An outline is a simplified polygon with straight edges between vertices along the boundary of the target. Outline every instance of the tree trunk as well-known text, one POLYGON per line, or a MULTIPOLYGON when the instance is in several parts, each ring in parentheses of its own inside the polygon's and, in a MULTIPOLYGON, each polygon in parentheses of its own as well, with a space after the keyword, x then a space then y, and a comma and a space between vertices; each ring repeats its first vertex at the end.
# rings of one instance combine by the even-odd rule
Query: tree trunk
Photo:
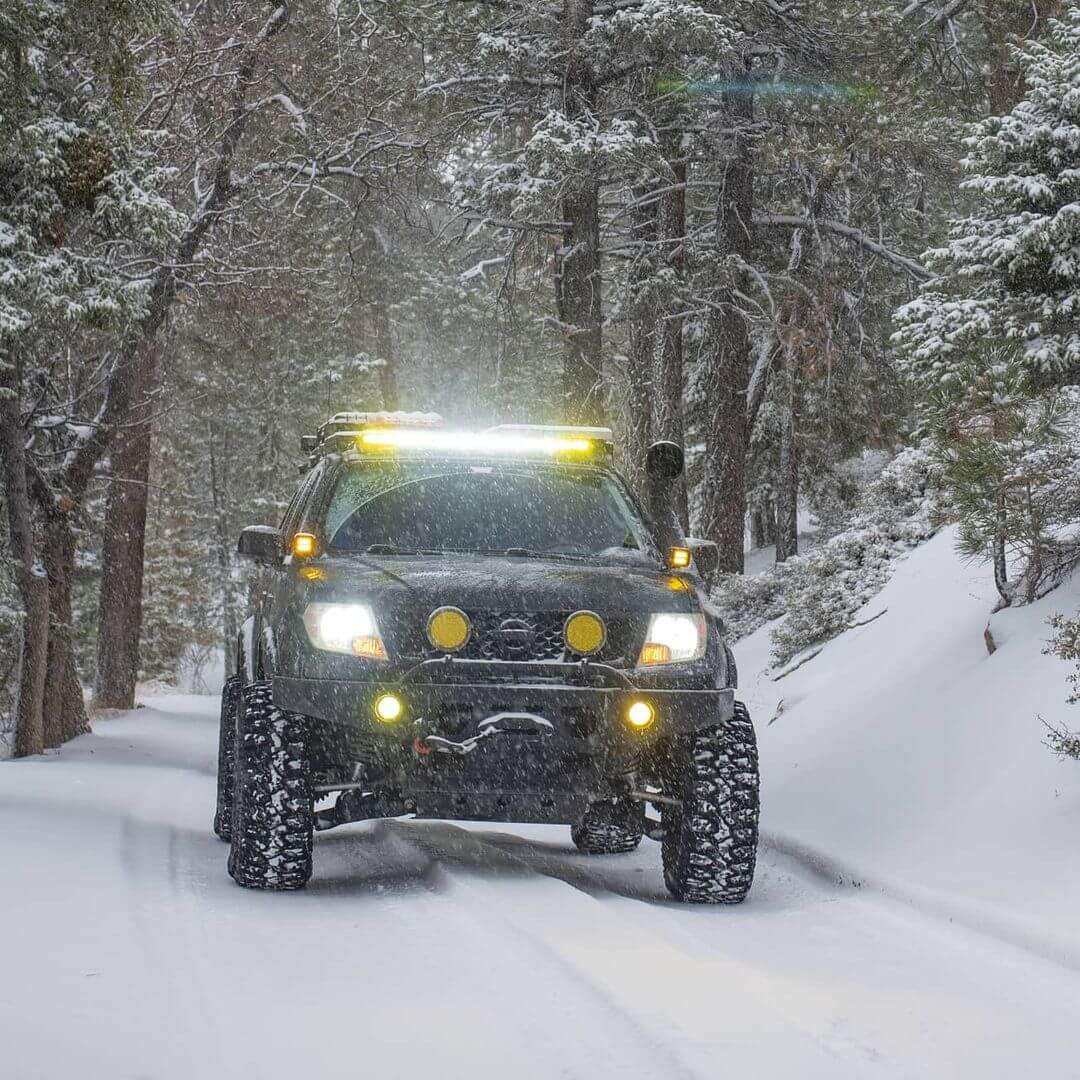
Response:
MULTIPOLYGON (((1008 535, 1008 518, 1007 495, 1003 485, 997 492, 995 509, 996 531, 993 541, 993 564, 995 584, 1001 600, 999 607, 1008 607, 1012 604, 1013 593, 1008 580, 1007 549, 1008 535)), ((996 412, 992 418, 992 433, 995 440, 1000 442, 1006 440, 1008 433, 1008 422, 1004 412, 996 412)))
MULTIPOLYGON (((69 519, 83 497, 98 461, 120 426, 128 421, 137 397, 140 376, 148 361, 157 362, 157 339, 177 296, 176 266, 189 264, 233 195, 232 163, 252 112, 247 97, 266 43, 287 26, 291 10, 288 4, 278 4, 240 56, 231 90, 231 120, 220 136, 210 187, 197 213, 182 234, 171 259, 158 265, 153 274, 147 313, 138 325, 122 342, 111 371, 97 421, 87 437, 81 438, 69 453, 60 484, 66 493, 60 501, 47 476, 28 458, 24 472, 34 498, 53 529, 51 540, 47 524, 46 551, 49 596, 48 604, 61 631, 70 626, 70 577, 74 562, 74 541, 69 519), (59 575, 63 594, 54 601, 52 574, 59 575)), ((59 726, 59 737, 66 738, 86 729, 85 709, 69 638, 63 637, 54 648, 50 640, 47 658, 47 685, 61 712, 48 718, 48 723, 59 726)), ((137 565, 140 622, 142 560, 137 565)), ((0 398, 7 400, 2 382, 0 398)))
POLYGON ((99 595, 97 657, 94 697, 97 707, 133 709, 138 669, 142 619, 142 596, 149 472, 152 443, 151 392, 156 383, 160 348, 156 339, 142 343, 148 354, 137 367, 132 407, 125 427, 117 431, 112 443, 110 481, 102 539, 102 576, 99 595))
POLYGON ((1063 6, 1061 0, 1037 0, 1021 3, 1015 1, 1011 4, 987 4, 983 13, 985 28, 992 44, 992 49, 987 78, 987 93, 990 115, 1003 115, 1009 112, 1023 96, 1026 87, 1013 50, 1017 43, 1038 38, 1044 30, 1047 18, 1059 17, 1063 6))
MULTIPOLYGON (((654 245, 657 228, 656 204, 652 201, 639 210, 634 223, 634 239, 642 244, 636 255, 628 276, 628 342, 626 420, 626 473, 635 491, 644 498, 646 492, 645 459, 648 446, 652 438, 652 417, 654 358, 657 324, 657 301, 653 277, 655 272, 654 245)), ((639 189, 634 194, 640 198, 647 198, 648 189, 639 189)))
MULTIPOLYGON (((705 453, 701 501, 702 533, 719 544, 721 572, 744 572, 744 537, 746 512, 745 467, 749 436, 746 399, 748 385, 750 344, 746 325, 734 292, 745 289, 745 273, 735 266, 727 268, 728 281, 719 294, 719 306, 711 311, 707 327, 708 340, 701 356, 706 368, 702 382, 705 453)), ((737 135, 723 170, 723 182, 717 206, 717 241, 722 254, 748 262, 750 257, 753 202, 753 165, 750 144, 744 135, 737 135)), ((752 95, 726 94, 724 99, 730 116, 743 131, 753 118, 752 95)))
POLYGON ((44 704, 47 669, 49 626, 49 607, 48 582, 40 566, 34 566, 26 576, 27 580, 20 588, 24 609, 15 716, 14 757, 23 757, 42 753, 44 749, 44 704))
MULTIPOLYGON (((661 195, 659 207, 659 236, 664 264, 672 272, 666 287, 662 289, 659 317, 655 403, 653 425, 655 438, 668 440, 682 447, 685 443, 683 404, 683 320, 679 311, 682 302, 681 287, 685 266, 685 228, 686 218, 685 187, 661 195)), ((685 474, 677 480, 673 494, 675 511, 684 532, 689 532, 687 486, 685 474)), ((680 139, 666 146, 674 184, 683 186, 686 181, 686 164, 680 160, 680 139)))
POLYGON ((72 617, 71 590, 75 563, 76 541, 70 513, 57 510, 48 517, 45 530, 45 559, 49 582, 49 618, 48 661, 44 706, 44 733, 46 746, 54 747, 90 730, 72 646, 72 617))
POLYGON ((556 256, 556 307, 566 336, 563 375, 565 421, 571 423, 598 423, 603 417, 601 394, 601 321, 599 251, 598 185, 587 183, 562 201, 562 215, 568 226, 564 233, 562 246, 556 256))
POLYGON ((798 468, 796 438, 796 414, 797 408, 795 378, 790 357, 783 357, 781 368, 777 373, 781 383, 781 407, 778 475, 777 479, 776 562, 781 563, 798 553, 797 524, 798 478, 798 468))
POLYGON ((376 342, 374 352, 382 362, 378 372, 378 379, 382 409, 389 411, 397 410, 399 406, 396 365, 393 348, 392 332, 385 298, 380 297, 375 306, 374 330, 376 342))
POLYGON ((230 455, 228 426, 224 427, 220 460, 216 450, 217 442, 214 426, 211 422, 208 434, 211 482, 211 494, 214 519, 216 552, 219 572, 222 618, 224 673, 226 679, 235 674, 236 644, 238 630, 236 592, 233 578, 232 541, 229 526, 229 468, 230 455))
POLYGON ((749 514, 751 538, 751 547, 758 549, 766 547, 776 542, 776 531, 775 508, 770 494, 762 502, 752 507, 749 514))
POLYGON ((1006 522, 1007 518, 1004 492, 998 492, 996 509, 997 531, 993 541, 993 564, 995 585, 1001 600, 1000 607, 1010 606, 1012 602, 1012 592, 1008 582, 1006 522))
MULTIPOLYGON (((557 311, 566 339, 563 370, 564 422, 594 424, 603 420, 602 383, 602 331, 599 208, 599 184, 589 176, 570 180, 561 203, 561 215, 565 226, 560 247, 555 257, 555 290, 557 311)), ((564 81, 564 111, 571 120, 590 113, 594 105, 595 89, 583 42, 593 11, 593 0, 564 0, 563 15, 564 33, 569 56, 564 81)))
POLYGON ((17 696, 14 713, 14 756, 19 757, 40 754, 44 748, 43 710, 47 659, 48 627, 48 583, 43 567, 34 558, 34 530, 26 473, 24 430, 20 422, 20 373, 14 361, 0 361, 0 463, 3 467, 4 495, 7 508, 9 540, 16 582, 24 608, 18 674, 17 696))

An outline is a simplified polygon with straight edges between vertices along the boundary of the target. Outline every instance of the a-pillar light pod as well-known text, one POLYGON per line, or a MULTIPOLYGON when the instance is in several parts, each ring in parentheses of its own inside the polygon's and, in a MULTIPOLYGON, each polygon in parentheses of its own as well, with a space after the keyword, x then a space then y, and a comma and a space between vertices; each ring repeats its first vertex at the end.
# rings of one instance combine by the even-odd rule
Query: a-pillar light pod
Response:
POLYGON ((692 553, 690 549, 683 547, 671 547, 668 553, 668 565, 674 569, 688 569, 692 561, 692 553))
POLYGON ((290 544, 290 551, 293 556, 299 558, 310 558, 317 554, 317 539, 314 534, 299 531, 292 536, 290 544))

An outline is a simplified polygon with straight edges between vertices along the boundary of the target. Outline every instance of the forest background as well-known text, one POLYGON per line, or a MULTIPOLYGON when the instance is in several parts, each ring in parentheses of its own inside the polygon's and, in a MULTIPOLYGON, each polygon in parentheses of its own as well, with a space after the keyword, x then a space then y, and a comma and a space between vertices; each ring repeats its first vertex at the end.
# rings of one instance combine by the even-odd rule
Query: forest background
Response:
MULTIPOLYGON (((968 554, 986 559, 1003 604, 1025 603, 1054 585, 1075 564, 1080 478, 1074 383, 1080 380, 1080 12, 1051 0, 744 0, 724 4, 683 0, 327 0, 272 4, 226 0, 13 0, 0 18, 0 728, 14 754, 37 753, 86 729, 88 706, 131 707, 138 680, 198 683, 236 635, 245 582, 233 552, 242 525, 276 521, 296 484, 300 437, 338 409, 435 410, 462 427, 509 421, 611 424, 625 475, 639 485, 645 446, 660 437, 685 444, 690 467, 676 500, 687 531, 721 546, 714 594, 738 634, 783 614, 773 637, 779 664, 843 628, 901 551, 952 519, 968 554), (768 547, 776 568, 748 577, 745 553, 768 547)), ((1080 654, 1080 627, 1063 616, 1053 645, 1069 658, 1080 654)))

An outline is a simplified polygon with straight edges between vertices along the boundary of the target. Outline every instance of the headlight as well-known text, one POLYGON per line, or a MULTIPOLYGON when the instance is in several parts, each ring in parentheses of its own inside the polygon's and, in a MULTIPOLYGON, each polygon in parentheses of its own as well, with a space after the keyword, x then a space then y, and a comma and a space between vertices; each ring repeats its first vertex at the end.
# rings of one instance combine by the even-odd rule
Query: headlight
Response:
POLYGON ((692 614, 658 613, 652 615, 645 641, 638 659, 638 666, 652 666, 697 660, 704 655, 706 643, 706 626, 704 616, 692 614))
POLYGON ((335 603, 311 603, 305 609, 303 620, 309 639, 315 648, 332 652, 350 654, 371 659, 387 659, 387 654, 370 606, 359 604, 335 603))

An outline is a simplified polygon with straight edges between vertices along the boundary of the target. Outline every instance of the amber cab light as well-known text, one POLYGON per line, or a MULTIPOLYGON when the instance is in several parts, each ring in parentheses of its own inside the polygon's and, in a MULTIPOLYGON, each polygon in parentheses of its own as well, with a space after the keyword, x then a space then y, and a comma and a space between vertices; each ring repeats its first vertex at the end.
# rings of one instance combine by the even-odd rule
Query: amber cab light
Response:
POLYGON ((317 538, 311 533, 300 532, 292 535, 290 546, 291 553, 294 557, 301 558, 308 558, 315 555, 317 550, 317 538))
POLYGON ((673 547, 669 549, 668 558, 669 566, 674 569, 686 569, 691 565, 692 555, 690 549, 682 547, 673 547))

